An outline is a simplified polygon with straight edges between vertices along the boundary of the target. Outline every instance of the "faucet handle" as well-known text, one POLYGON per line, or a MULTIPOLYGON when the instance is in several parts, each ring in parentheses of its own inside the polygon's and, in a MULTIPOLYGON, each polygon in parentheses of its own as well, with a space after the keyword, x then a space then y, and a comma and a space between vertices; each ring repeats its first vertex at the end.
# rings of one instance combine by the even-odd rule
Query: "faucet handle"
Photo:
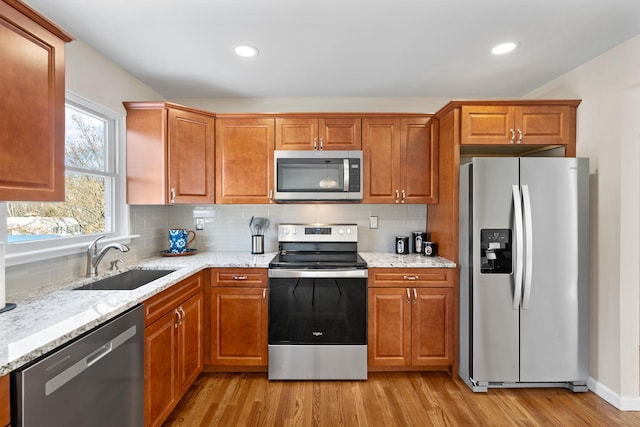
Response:
POLYGON ((120 269, 118 265, 119 261, 121 263, 123 263, 123 260, 121 259, 116 259, 110 262, 110 270, 113 271, 119 271, 120 269))

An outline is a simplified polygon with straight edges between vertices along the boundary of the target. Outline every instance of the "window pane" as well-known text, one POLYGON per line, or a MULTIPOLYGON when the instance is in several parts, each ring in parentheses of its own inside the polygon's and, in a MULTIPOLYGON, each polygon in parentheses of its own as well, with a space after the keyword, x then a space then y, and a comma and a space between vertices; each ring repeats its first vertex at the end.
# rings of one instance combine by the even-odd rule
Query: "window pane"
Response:
POLYGON ((9 243, 47 239, 87 234, 110 232, 105 226, 105 187, 107 178, 77 173, 67 173, 65 180, 66 190, 66 198, 64 203, 15 202, 7 203, 7 238, 9 243))
POLYGON ((107 125, 105 120, 93 116, 67 105, 65 112, 65 164, 68 166, 92 170, 105 171, 106 165, 106 133, 107 125))

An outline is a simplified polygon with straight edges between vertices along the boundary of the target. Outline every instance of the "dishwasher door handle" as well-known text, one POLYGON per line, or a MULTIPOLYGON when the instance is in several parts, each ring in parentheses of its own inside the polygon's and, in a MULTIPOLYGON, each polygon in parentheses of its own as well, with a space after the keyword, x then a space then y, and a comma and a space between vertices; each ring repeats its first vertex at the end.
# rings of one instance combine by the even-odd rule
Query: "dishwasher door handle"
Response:
POLYGON ((136 335, 137 330, 136 326, 132 326, 115 337, 110 341, 93 352, 75 363, 71 366, 49 380, 45 384, 45 395, 48 396, 79 375, 91 366, 131 338, 136 335))

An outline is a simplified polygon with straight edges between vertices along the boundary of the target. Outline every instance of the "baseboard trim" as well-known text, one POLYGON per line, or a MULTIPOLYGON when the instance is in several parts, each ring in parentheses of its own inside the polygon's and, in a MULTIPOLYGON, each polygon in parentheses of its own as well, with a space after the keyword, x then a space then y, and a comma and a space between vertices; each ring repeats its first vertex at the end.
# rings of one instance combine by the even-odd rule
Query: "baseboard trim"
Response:
POLYGON ((588 388, 600 397, 621 411, 640 411, 640 397, 625 397, 620 395, 601 383, 590 377, 588 381, 588 388))

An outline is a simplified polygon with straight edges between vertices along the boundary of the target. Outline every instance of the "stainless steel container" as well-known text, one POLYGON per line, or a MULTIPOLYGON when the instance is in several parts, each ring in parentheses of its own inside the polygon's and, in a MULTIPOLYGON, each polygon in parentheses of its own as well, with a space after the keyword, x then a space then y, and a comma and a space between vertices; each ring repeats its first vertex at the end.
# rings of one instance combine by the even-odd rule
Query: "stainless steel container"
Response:
POLYGON ((251 253, 254 254, 263 254, 264 252, 264 235, 260 234, 256 234, 258 235, 252 235, 251 253))

